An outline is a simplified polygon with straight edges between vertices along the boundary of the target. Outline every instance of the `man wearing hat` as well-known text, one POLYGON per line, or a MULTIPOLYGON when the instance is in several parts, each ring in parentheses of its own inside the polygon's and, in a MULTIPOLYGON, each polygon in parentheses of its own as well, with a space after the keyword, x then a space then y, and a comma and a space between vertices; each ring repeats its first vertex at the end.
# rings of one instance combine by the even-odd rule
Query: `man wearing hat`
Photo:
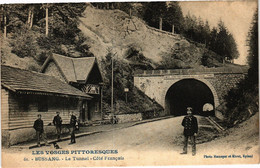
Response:
POLYGON ((56 127, 57 133, 57 137, 58 141, 62 140, 60 138, 61 134, 62 120, 59 114, 60 114, 60 112, 56 112, 57 115, 54 117, 53 122, 53 123, 56 127))
POLYGON ((188 141, 189 137, 190 137, 192 145, 192 154, 193 156, 196 155, 196 147, 195 136, 196 136, 198 131, 198 127, 197 118, 192 115, 192 108, 190 107, 187 108, 187 113, 188 115, 184 117, 183 122, 182 120, 182 125, 184 128, 184 145, 183 152, 180 154, 187 154, 187 149, 188 141))
POLYGON ((76 127, 77 119, 73 112, 70 112, 71 117, 70 120, 70 124, 71 130, 70 128, 71 138, 71 143, 70 141, 69 145, 72 144, 76 143, 75 137, 75 133, 76 127))
POLYGON ((42 119, 41 118, 41 114, 39 114, 37 115, 38 119, 36 120, 35 121, 33 127, 36 131, 37 141, 37 145, 38 147, 42 146, 40 144, 40 139, 42 138, 45 143, 45 146, 50 146, 50 145, 47 141, 46 136, 44 132, 44 124, 42 119))

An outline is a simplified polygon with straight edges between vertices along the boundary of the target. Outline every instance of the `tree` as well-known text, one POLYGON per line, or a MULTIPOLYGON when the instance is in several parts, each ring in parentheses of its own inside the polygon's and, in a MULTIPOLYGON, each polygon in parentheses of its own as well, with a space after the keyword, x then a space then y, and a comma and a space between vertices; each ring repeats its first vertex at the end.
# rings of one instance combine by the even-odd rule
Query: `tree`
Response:
POLYGON ((133 76, 132 68, 126 63, 116 58, 117 56, 109 49, 108 48, 108 52, 104 59, 102 59, 102 65, 104 73, 104 100, 106 102, 109 104, 111 101, 111 85, 113 81, 114 87, 114 100, 124 100, 125 98, 124 88, 126 87, 132 90, 133 86, 134 88, 132 74, 133 76), (113 62, 113 71, 114 77, 112 82, 111 79, 112 81, 112 60, 113 62))
POLYGON ((216 51, 216 47, 217 39, 218 32, 216 27, 213 27, 213 28, 210 33, 209 45, 209 49, 213 51, 216 51))
POLYGON ((210 35, 211 31, 210 28, 209 23, 207 20, 204 26, 203 31, 205 43, 207 48, 209 48, 210 39, 210 35))
MULTIPOLYGON (((48 22, 46 22, 46 5, 43 6, 42 10, 43 16, 41 20, 39 20, 38 24, 40 27, 40 31, 43 33, 49 32, 47 37, 43 36, 39 37, 38 42, 41 48, 49 51, 54 52, 68 56, 75 56, 79 57, 84 56, 94 56, 89 50, 90 47, 85 43, 86 39, 82 33, 78 26, 80 22, 79 17, 81 17, 86 7, 86 4, 79 3, 73 3, 71 4, 48 4, 48 14, 49 12, 48 22), (45 24, 48 23, 48 27, 47 24, 45 24)), ((48 53, 44 52, 43 55, 46 54, 48 53)))
POLYGON ((216 39, 215 45, 215 49, 214 52, 215 52, 221 56, 223 61, 227 58, 231 60, 238 58, 239 54, 238 53, 237 46, 232 34, 230 33, 224 24, 224 23, 221 19, 218 24, 218 33, 216 39))
POLYGON ((196 41, 195 38, 196 40, 196 32, 199 32, 195 29, 199 28, 197 26, 197 18, 193 15, 191 16, 189 12, 188 15, 187 14, 184 20, 184 24, 183 29, 184 27, 184 32, 183 32, 185 37, 190 39, 196 41))
POLYGON ((89 50, 89 47, 86 43, 86 38, 78 27, 80 21, 79 19, 86 7, 86 3, 74 3, 72 4, 23 4, 1 5, 1 28, 5 38, 9 33, 9 42, 12 47, 12 52, 16 54, 20 57, 33 57, 41 64, 51 52, 62 54, 69 56, 94 56, 89 50), (46 15, 46 9, 47 10, 48 15, 46 15), (48 37, 44 35, 48 33, 48 37), (47 16, 49 16, 47 20, 47 16))
POLYGON ((208 21, 207 20, 204 24, 204 22, 199 16, 198 20, 198 24, 197 22, 196 28, 195 31, 196 29, 195 36, 195 41, 199 42, 200 43, 205 44, 207 47, 210 36, 210 29, 208 21))
POLYGON ((12 32, 14 28, 20 28, 24 26, 24 19, 26 18, 23 12, 22 12, 25 5, 19 4, 9 5, 11 4, 2 4, 1 7, 1 30, 3 30, 4 38, 6 38, 8 33, 8 32, 12 32))
POLYGON ((123 11, 131 16, 132 14, 132 3, 130 2, 114 2, 112 3, 111 3, 114 9, 118 9, 123 11))
POLYGON ((232 34, 230 33, 229 32, 228 37, 227 46, 229 46, 227 49, 227 54, 229 59, 231 60, 235 59, 239 57, 239 53, 238 51, 236 42, 232 34))
POLYGON ((154 28, 159 28, 160 23, 164 17, 167 10, 166 2, 150 2, 148 3, 144 3, 145 9, 144 16, 143 18, 149 26, 156 27, 154 28))
POLYGON ((170 31, 174 30, 175 32, 180 33, 182 32, 183 22, 184 21, 183 14, 178 2, 170 2, 168 6, 167 10, 165 14, 165 30, 170 31), (175 26, 174 27, 174 28, 171 27, 175 26))
POLYGON ((249 46, 249 50, 248 54, 247 61, 250 67, 248 73, 250 81, 254 84, 258 84, 258 48, 258 10, 256 10, 252 23, 252 25, 248 34, 248 38, 247 45, 249 46))
POLYGON ((256 113, 259 112, 259 94, 258 67, 258 13, 256 9, 255 15, 254 15, 251 28, 248 34, 248 41, 247 41, 249 48, 248 57, 247 57, 249 65, 249 68, 248 73, 245 77, 245 79, 241 80, 237 85, 237 87, 230 90, 225 98, 226 104, 226 111, 225 115, 230 126, 232 126, 245 120, 256 113))
POLYGON ((160 105, 153 101, 148 97, 141 91, 134 86, 133 75, 133 66, 121 59, 117 59, 116 53, 115 55, 110 48, 108 51, 104 59, 102 59, 101 64, 104 80, 103 95, 104 111, 110 112, 111 108, 110 109, 111 97, 111 86, 112 80, 111 82, 112 56, 113 58, 113 62, 114 66, 113 70, 114 74, 114 78, 113 82, 115 87, 114 88, 114 104, 119 104, 119 106, 116 105, 114 110, 115 114, 122 113, 133 113, 140 112, 144 113, 147 111, 158 111, 162 109, 160 105), (127 94, 128 100, 126 104, 125 100, 125 96, 124 87, 129 89, 128 96, 127 94))

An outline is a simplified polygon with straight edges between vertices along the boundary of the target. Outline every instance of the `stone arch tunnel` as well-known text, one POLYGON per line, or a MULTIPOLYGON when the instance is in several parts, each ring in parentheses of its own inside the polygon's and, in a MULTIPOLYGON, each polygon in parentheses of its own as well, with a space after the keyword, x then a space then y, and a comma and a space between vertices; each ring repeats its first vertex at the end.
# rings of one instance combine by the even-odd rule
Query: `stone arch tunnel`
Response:
POLYGON ((134 78, 134 85, 138 88, 149 97, 154 100, 161 105, 164 109, 160 114, 161 116, 172 115, 177 116, 186 114, 186 110, 187 106, 192 106, 195 114, 199 114, 203 115, 207 114, 207 113, 202 112, 207 102, 207 109, 213 109, 211 113, 208 114, 213 115, 220 119, 225 119, 221 110, 221 106, 225 101, 225 97, 230 89, 234 88, 240 80, 244 78, 248 70, 248 66, 238 66, 232 65, 233 66, 196 69, 175 69, 153 70, 146 70, 135 73, 134 78))
POLYGON ((168 90, 165 97, 165 110, 166 110, 168 114, 170 114, 174 116, 186 115, 186 111, 187 107, 192 107, 193 109, 193 113, 196 115, 214 115, 214 111, 207 112, 203 112, 203 107, 206 103, 210 104, 214 106, 214 97, 212 92, 208 86, 204 83, 198 80, 194 79, 183 79, 173 84, 168 90))

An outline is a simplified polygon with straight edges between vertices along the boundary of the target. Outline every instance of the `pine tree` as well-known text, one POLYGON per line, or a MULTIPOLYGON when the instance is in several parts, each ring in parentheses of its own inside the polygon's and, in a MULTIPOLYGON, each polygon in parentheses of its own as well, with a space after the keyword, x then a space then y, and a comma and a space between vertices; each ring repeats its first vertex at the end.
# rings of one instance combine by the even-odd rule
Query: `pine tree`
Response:
POLYGON ((165 17, 166 10, 167 12, 167 7, 165 2, 151 2, 147 3, 144 3, 145 9, 144 15, 143 18, 149 26, 156 27, 154 28, 159 28, 160 23, 161 19, 163 21, 164 16, 165 17))
POLYGON ((194 15, 190 15, 190 13, 187 14, 189 15, 186 15, 184 22, 183 28, 184 30, 184 36, 192 40, 196 41, 195 38, 196 40, 196 36, 195 32, 197 32, 197 19, 194 15))
POLYGON ((229 124, 232 126, 245 120, 256 113, 259 112, 259 92, 258 87, 259 89, 258 74, 258 14, 257 9, 253 18, 252 25, 252 26, 248 34, 248 44, 249 48, 248 57, 247 56, 249 66, 248 75, 245 76, 245 79, 242 80, 238 83, 236 88, 231 89, 228 93, 225 98, 226 104, 227 109, 225 115, 229 124))
POLYGON ((224 23, 221 19, 218 24, 218 33, 216 38, 215 49, 214 51, 222 57, 223 63, 225 59, 234 60, 232 59, 238 58, 239 54, 238 55, 237 45, 233 37, 233 36, 228 30, 224 24, 224 23))
POLYGON ((249 48, 249 50, 247 60, 250 67, 248 74, 250 81, 252 81, 253 84, 258 84, 258 48, 258 10, 256 10, 252 23, 252 26, 248 34, 248 36, 249 40, 247 41, 249 48))
POLYGON ((183 14, 178 2, 170 2, 168 5, 167 11, 166 11, 164 19, 165 21, 165 27, 164 29, 168 31, 172 31, 173 29, 176 33, 180 33, 182 32, 183 22, 184 21, 183 14))
POLYGON ((210 50, 215 51, 216 51, 216 46, 217 36, 218 32, 216 27, 213 27, 213 28, 210 33, 209 48, 210 50))

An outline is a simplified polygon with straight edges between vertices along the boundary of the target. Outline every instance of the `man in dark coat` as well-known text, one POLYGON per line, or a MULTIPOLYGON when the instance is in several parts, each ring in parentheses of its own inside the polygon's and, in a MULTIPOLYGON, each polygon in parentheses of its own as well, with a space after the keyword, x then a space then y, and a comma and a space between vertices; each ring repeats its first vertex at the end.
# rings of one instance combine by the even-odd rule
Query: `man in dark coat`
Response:
POLYGON ((183 152, 180 154, 187 154, 187 152, 188 138, 190 137, 192 145, 192 154, 193 156, 196 155, 196 147, 195 136, 197 136, 198 128, 197 118, 192 115, 192 108, 190 107, 187 108, 187 113, 188 115, 184 117, 183 122, 182 120, 182 125, 184 128, 184 145, 183 152))
POLYGON ((73 112, 71 112, 70 124, 71 132, 71 142, 68 144, 71 144, 76 143, 75 136, 76 125, 77 119, 75 115, 74 116, 73 112))
POLYGON ((62 120, 60 116, 58 115, 61 113, 57 112, 55 113, 58 114, 54 117, 53 122, 53 123, 56 127, 57 133, 57 137, 58 141, 62 140, 60 138, 61 134, 62 120))
POLYGON ((37 141, 37 146, 40 147, 40 138, 42 138, 45 143, 46 146, 50 146, 46 139, 46 136, 44 132, 44 127, 43 120, 41 118, 41 114, 39 114, 37 115, 38 119, 36 120, 35 121, 33 127, 36 131, 37 141))

